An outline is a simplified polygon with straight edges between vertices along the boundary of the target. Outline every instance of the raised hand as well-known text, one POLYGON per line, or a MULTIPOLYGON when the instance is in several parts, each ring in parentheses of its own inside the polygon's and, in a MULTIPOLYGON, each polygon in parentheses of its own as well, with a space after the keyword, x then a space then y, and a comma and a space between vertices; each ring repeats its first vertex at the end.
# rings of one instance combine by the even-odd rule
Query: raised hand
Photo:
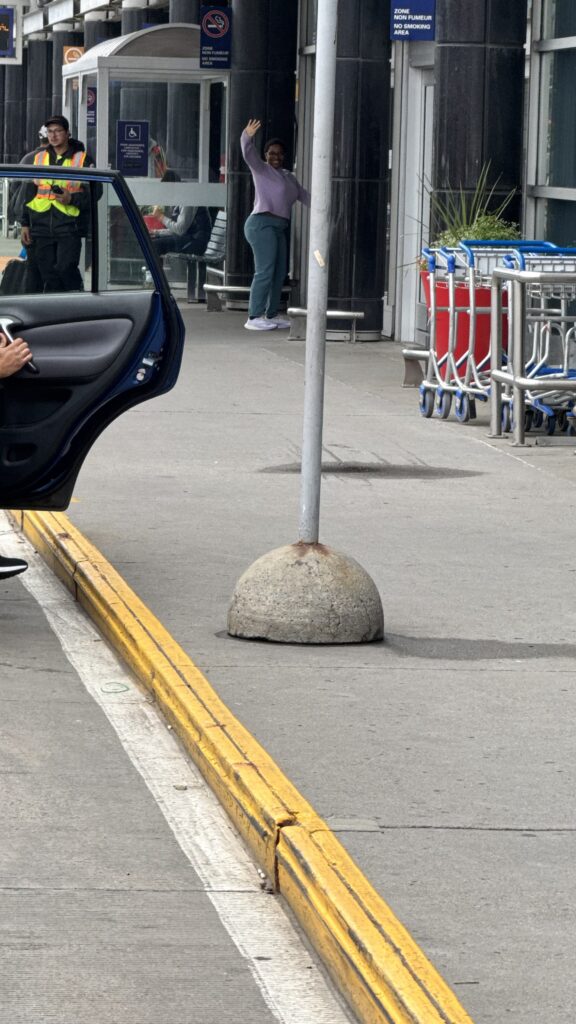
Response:
POLYGON ((244 130, 251 138, 256 134, 261 127, 261 121, 254 119, 250 119, 247 124, 244 130))

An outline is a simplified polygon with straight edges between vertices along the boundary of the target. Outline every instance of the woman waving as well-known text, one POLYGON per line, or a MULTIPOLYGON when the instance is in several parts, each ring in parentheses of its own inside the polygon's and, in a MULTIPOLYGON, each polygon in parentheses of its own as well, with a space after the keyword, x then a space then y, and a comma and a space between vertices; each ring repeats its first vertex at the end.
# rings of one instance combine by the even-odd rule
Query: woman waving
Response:
POLYGON ((292 206, 298 200, 309 207, 310 195, 299 183, 293 173, 284 168, 285 146, 280 139, 274 138, 267 141, 264 147, 264 161, 259 155, 254 144, 254 137, 261 127, 261 121, 250 119, 241 135, 241 144, 243 156, 251 171, 255 189, 255 200, 253 209, 245 224, 244 230, 245 236, 253 251, 255 271, 251 287, 249 303, 249 317, 244 326, 250 330, 267 330, 290 327, 290 322, 278 316, 282 287, 287 273, 288 257, 288 239, 292 206))

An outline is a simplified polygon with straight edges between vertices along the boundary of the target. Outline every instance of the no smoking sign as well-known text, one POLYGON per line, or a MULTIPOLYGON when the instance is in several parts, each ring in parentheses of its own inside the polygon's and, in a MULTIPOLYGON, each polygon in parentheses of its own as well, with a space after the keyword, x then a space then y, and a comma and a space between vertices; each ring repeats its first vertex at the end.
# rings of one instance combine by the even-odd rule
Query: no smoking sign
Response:
POLYGON ((230 25, 228 14, 220 9, 212 9, 203 16, 202 23, 202 31, 211 39, 221 39, 229 31, 230 25))
POLYGON ((201 6, 200 17, 201 36, 200 45, 200 68, 230 68, 231 52, 231 32, 232 10, 225 6, 207 6, 201 6))

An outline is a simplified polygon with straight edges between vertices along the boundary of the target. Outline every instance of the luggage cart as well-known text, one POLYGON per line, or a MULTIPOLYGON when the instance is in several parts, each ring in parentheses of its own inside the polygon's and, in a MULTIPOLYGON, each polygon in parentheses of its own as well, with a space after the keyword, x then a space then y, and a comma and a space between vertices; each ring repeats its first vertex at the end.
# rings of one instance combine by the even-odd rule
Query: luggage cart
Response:
MULTIPOLYGON (((457 352, 458 330, 458 315, 468 309, 467 299, 461 307, 456 304, 461 297, 457 291, 456 262, 453 252, 446 249, 425 247, 422 251, 426 264, 426 270, 423 274, 423 282, 429 314, 430 340, 425 375, 419 389, 419 407, 422 415, 428 419, 434 413, 445 420, 450 414, 453 394, 459 375, 459 367, 464 366, 465 352, 457 352)), ((465 283, 463 274, 459 272, 459 284, 465 283)))
MULTIPOLYGON (((490 389, 490 291, 492 270, 515 250, 531 252, 556 248, 551 244, 532 240, 522 242, 465 240, 458 247, 434 249, 426 246, 422 251, 427 263, 424 285, 429 312, 430 342, 426 374, 420 386, 419 405, 421 414, 427 418, 434 414, 444 419, 449 416, 454 397, 454 416, 463 423, 476 416, 476 399, 487 401, 490 389)), ((504 333, 504 350, 507 327, 505 322, 504 333)))
MULTIPOLYGON (((528 260, 536 255, 555 252, 558 247, 552 243, 533 239, 514 242, 499 240, 462 240, 459 247, 463 251, 467 271, 470 307, 468 357, 464 379, 456 393, 455 412, 458 419, 465 421, 475 416, 475 400, 486 402, 489 398, 491 385, 490 370, 490 344, 491 286, 492 272, 499 265, 506 265, 515 253, 528 260)), ((503 298, 503 317, 502 334, 503 362, 507 362, 507 342, 513 310, 508 308, 507 295, 504 291, 503 298)))
MULTIPOLYGON (((463 422, 476 416, 476 400, 487 402, 490 388, 490 291, 492 271, 511 250, 510 242, 463 240, 460 244, 458 258, 464 266, 468 284, 469 305, 468 326, 469 331, 465 372, 456 393, 455 412, 456 418, 463 422)), ((507 347, 507 321, 503 320, 503 352, 507 347)), ((504 306, 506 311, 505 295, 504 306)))
MULTIPOLYGON (((533 274, 555 276, 530 281, 525 287, 524 333, 523 342, 524 376, 534 381, 533 387, 524 391, 524 431, 543 428, 550 436, 558 429, 574 434, 574 406, 576 402, 576 292, 576 282, 565 275, 576 275, 576 249, 556 247, 553 251, 527 252, 517 250, 506 258, 504 266, 533 274), (556 392, 549 387, 554 380, 564 382, 556 392), (568 381, 573 381, 573 392, 565 387, 568 381), (540 385, 544 379, 547 385, 544 391, 540 385)), ((501 430, 508 434, 514 427, 514 397, 512 385, 508 384, 502 392, 501 430)))
POLYGON ((505 419, 504 406, 511 406, 511 424, 515 445, 524 445, 526 428, 534 426, 535 413, 541 413, 548 418, 544 423, 547 433, 552 434, 559 422, 566 424, 570 435, 576 433, 573 423, 576 400, 576 372, 569 364, 576 341, 576 312, 561 304, 576 297, 576 272, 569 269, 569 263, 565 261, 561 270, 561 254, 556 269, 543 271, 499 267, 494 270, 492 284, 491 377, 491 436, 500 436, 505 419), (511 358, 507 369, 499 369, 502 353, 502 293, 504 288, 511 290, 511 300, 514 310, 511 358), (551 335, 551 330, 541 331, 541 324, 556 326, 563 345, 560 365, 546 362, 548 340, 543 341, 544 348, 539 351, 540 335, 551 335), (556 306, 542 305, 549 298, 556 302, 556 306), (535 348, 534 333, 538 339, 535 348))

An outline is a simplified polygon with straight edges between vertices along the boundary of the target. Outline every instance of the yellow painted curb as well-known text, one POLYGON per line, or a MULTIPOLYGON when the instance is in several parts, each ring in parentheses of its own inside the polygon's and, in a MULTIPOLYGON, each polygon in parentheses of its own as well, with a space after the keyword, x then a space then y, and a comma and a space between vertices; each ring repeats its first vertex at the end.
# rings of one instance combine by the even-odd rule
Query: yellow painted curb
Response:
POLYGON ((389 907, 369 883, 330 830, 264 750, 221 701, 199 669, 95 547, 60 513, 12 512, 12 518, 156 700, 275 888, 283 894, 338 986, 364 1024, 473 1024, 469 1015, 389 907))

